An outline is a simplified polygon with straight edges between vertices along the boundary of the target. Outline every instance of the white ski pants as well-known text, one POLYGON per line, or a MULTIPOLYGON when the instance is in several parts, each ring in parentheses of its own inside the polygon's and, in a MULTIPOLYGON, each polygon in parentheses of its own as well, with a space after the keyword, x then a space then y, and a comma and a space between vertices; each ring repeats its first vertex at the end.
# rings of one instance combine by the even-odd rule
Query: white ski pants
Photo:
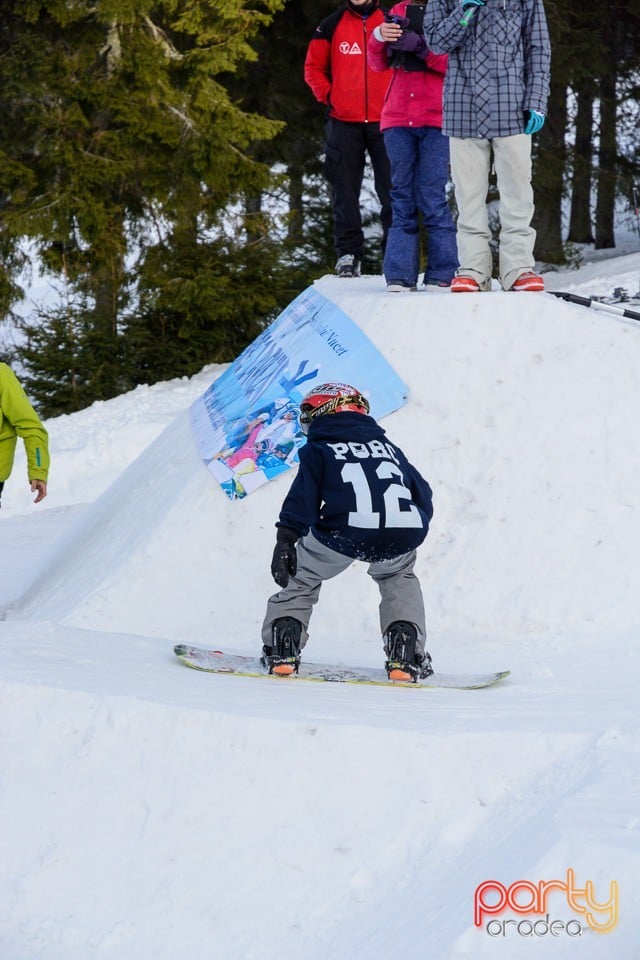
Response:
MULTIPOLYGON (((313 606, 317 602, 322 582, 331 579, 346 570, 355 560, 325 546, 310 533, 297 544, 297 571, 286 587, 270 597, 262 630, 263 644, 271 646, 271 625, 276 618, 291 616, 302 623, 301 649, 308 641, 308 628, 313 606)), ((389 560, 369 563, 367 572, 377 584, 380 592, 379 612, 381 637, 392 623, 399 620, 415 624, 418 634, 417 648, 424 653, 426 640, 425 611, 420 583, 414 572, 416 550, 389 560)))
POLYGON ((457 275, 472 276, 485 291, 491 288, 492 261, 489 243, 491 237, 486 200, 492 153, 500 199, 499 271, 501 284, 508 291, 519 275, 533 269, 535 264, 533 252, 536 233, 531 224, 534 211, 533 191, 531 184, 531 137, 523 133, 507 137, 488 139, 450 137, 450 153, 452 176, 458 210, 457 233, 458 256, 460 264, 457 275))

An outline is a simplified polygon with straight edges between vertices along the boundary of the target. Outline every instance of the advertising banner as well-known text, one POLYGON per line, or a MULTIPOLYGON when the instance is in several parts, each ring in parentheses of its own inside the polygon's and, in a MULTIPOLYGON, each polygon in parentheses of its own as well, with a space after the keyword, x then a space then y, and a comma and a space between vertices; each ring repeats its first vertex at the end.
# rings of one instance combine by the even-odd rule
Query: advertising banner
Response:
POLYGON ((361 330, 340 308, 310 287, 296 298, 279 316, 191 406, 190 417, 195 440, 202 460, 230 499, 241 499, 298 462, 297 450, 306 441, 297 418, 300 400, 314 385, 334 381, 352 384, 367 397, 371 405, 371 415, 378 419, 406 403, 408 389, 382 355, 361 330))

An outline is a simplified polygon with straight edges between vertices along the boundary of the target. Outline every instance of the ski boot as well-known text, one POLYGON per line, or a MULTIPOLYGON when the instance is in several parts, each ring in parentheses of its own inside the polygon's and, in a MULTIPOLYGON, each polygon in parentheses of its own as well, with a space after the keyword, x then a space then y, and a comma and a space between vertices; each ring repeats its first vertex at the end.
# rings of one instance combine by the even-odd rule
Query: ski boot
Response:
POLYGON ((416 649, 417 643, 417 630, 414 624, 402 621, 396 621, 390 625, 384 637, 384 647, 387 658, 385 666, 389 680, 404 682, 415 682, 419 679, 427 677, 433 673, 430 654, 416 649))
POLYGON ((263 646, 261 661, 271 674, 286 676, 298 671, 300 660, 299 654, 302 625, 299 621, 291 617, 283 617, 275 620, 272 625, 272 646, 263 646))

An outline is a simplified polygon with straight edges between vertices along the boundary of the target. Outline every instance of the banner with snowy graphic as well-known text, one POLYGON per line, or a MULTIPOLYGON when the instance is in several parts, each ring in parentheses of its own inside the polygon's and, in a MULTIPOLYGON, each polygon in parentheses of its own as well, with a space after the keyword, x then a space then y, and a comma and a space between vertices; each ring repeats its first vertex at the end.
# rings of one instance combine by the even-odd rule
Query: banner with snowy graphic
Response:
POLYGON ((356 386, 370 401, 371 415, 378 419, 406 403, 407 388, 381 354, 355 323, 337 306, 312 288, 307 288, 279 316, 191 406, 190 416, 194 437, 203 461, 230 499, 240 499, 298 462, 297 450, 306 441, 297 419, 300 400, 316 384, 331 381, 347 382, 356 386))

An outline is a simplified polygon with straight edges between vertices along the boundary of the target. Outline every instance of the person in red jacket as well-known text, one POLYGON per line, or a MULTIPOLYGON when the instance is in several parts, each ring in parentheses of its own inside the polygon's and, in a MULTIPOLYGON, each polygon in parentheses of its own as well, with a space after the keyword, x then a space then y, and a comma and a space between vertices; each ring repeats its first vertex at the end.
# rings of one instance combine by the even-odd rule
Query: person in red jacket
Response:
POLYGON ((337 11, 321 22, 309 44, 304 65, 304 78, 317 100, 328 108, 325 151, 324 173, 331 187, 334 222, 334 239, 337 258, 336 273, 344 277, 358 276, 363 256, 364 240, 360 207, 360 197, 367 153, 372 164, 375 188, 381 207, 383 253, 391 220, 390 186, 391 182, 390 167, 380 126, 381 111, 390 76, 390 70, 376 72, 368 65, 367 50, 373 30, 385 20, 377 0, 348 0, 337 11))
POLYGON ((449 139, 442 134, 443 81, 447 66, 447 56, 432 54, 421 33, 425 4, 402 0, 389 11, 388 21, 376 26, 368 48, 369 64, 375 70, 385 72, 391 63, 393 72, 381 117, 381 124, 392 171, 392 222, 388 235, 383 267, 389 293, 416 289, 418 279, 420 247, 418 214, 420 210, 427 233, 427 258, 424 282, 427 289, 448 288, 458 266, 456 229, 447 200, 446 188, 449 177, 449 139))

